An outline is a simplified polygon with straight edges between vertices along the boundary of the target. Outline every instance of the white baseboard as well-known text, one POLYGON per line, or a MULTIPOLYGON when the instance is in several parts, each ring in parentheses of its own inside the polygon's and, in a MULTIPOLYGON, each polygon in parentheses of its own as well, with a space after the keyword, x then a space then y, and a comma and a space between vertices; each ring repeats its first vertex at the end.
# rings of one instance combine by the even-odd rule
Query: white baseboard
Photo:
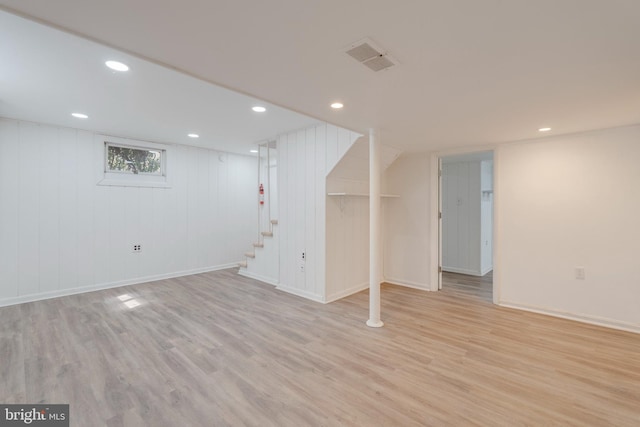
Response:
POLYGON ((345 290, 337 292, 327 296, 325 303, 330 303, 359 292, 368 288, 370 284, 364 283, 349 288, 345 290))
POLYGON ((547 315, 599 326, 640 334, 640 325, 617 321, 617 320, 587 315, 577 314, 559 311, 538 307, 503 301, 499 301, 498 305, 505 307, 547 315))
POLYGON ((460 274, 470 275, 479 277, 484 275, 481 271, 475 270, 465 269, 453 267, 449 267, 443 266, 442 268, 444 272, 448 272, 460 274))
POLYGON ((311 300, 315 302, 323 303, 324 304, 325 302, 322 296, 305 291, 287 287, 281 284, 276 285, 276 289, 281 291, 301 297, 311 300))
POLYGON ((265 276, 259 275, 241 268, 238 273, 239 275, 259 281, 275 286, 278 286, 278 280, 276 279, 265 276))
POLYGON ((398 279, 390 278, 384 278, 384 282, 394 285, 396 285, 415 289, 427 291, 431 291, 430 285, 415 282, 398 279))
POLYGON ((237 266, 237 262, 232 263, 208 267, 163 274, 142 277, 92 285, 40 293, 8 298, 0 299, 0 307, 13 305, 37 301, 84 293, 138 284, 179 277, 197 274, 231 268, 237 266))

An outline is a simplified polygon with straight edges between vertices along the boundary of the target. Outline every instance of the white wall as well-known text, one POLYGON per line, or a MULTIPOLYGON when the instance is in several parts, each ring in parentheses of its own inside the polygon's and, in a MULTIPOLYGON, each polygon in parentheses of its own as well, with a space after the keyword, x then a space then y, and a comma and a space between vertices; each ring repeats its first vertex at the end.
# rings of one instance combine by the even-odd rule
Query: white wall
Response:
POLYGON ((149 188, 102 186, 96 184, 102 163, 103 143, 99 136, 85 131, 0 119, 0 305, 4 305, 48 297, 184 274, 227 266, 238 261, 256 234, 256 197, 257 167, 254 158, 183 146, 173 146, 170 152, 173 158, 168 171, 173 188, 149 188), (142 245, 142 253, 131 252, 134 242, 142 245))
POLYGON ((360 135, 335 126, 323 124, 318 126, 281 135, 277 138, 278 166, 279 223, 276 230, 279 234, 280 252, 280 275, 278 288, 305 297, 322 302, 326 300, 326 220, 326 176, 333 168, 360 135), (306 259, 302 260, 303 251, 306 259))
POLYGON ((499 302, 503 304, 612 325, 640 332, 640 271, 638 264, 640 253, 640 165, 640 125, 498 146, 496 153, 496 266, 495 277, 499 302), (585 268, 586 280, 577 280, 573 275, 577 265, 585 268))
POLYGON ((400 195, 400 198, 383 199, 384 277, 385 281, 423 289, 430 289, 430 267, 429 260, 431 255, 430 246, 430 182, 431 164, 430 155, 425 153, 411 153, 400 156, 383 174, 383 192, 400 195))

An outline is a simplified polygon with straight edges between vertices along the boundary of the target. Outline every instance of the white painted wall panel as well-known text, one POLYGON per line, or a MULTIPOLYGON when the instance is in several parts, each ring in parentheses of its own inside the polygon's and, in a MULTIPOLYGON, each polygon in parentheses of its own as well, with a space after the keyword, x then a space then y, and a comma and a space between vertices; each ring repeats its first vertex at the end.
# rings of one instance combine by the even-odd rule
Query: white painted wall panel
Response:
POLYGON ((78 229, 77 225, 78 221, 78 148, 77 131, 70 129, 59 129, 59 183, 58 187, 59 195, 58 215, 59 221, 59 230, 66 230, 59 235, 59 284, 64 284, 74 288, 78 286, 78 229))
POLYGON ((316 189, 317 183, 315 170, 316 156, 316 130, 314 126, 313 128, 306 129, 304 151, 304 180, 305 184, 304 199, 304 217, 305 221, 304 232, 304 241, 305 261, 302 261, 305 268, 306 291, 315 294, 322 294, 323 290, 316 286, 317 257, 316 252, 316 235, 315 231, 317 226, 315 205, 316 199, 316 189))
MULTIPOLYGON (((278 139, 278 170, 279 220, 278 228, 280 248, 280 273, 279 288, 318 301, 326 301, 329 293, 333 291, 328 265, 334 260, 333 245, 327 251, 328 234, 336 231, 325 222, 330 221, 327 214, 326 202, 327 176, 339 160, 339 152, 346 152, 361 135, 330 125, 323 124, 315 127, 282 135, 278 139), (302 252, 305 252, 306 260, 302 261, 302 252)), ((352 228, 345 227, 339 238, 345 238, 345 232, 358 234, 360 229, 368 227, 367 223, 358 222, 353 224, 352 228)), ((356 281, 355 273, 342 269, 356 281)), ((340 283, 349 282, 342 277, 340 283)), ((363 255, 359 252, 355 257, 363 255)))
POLYGON ((18 202, 19 210, 18 228, 19 232, 19 286, 18 291, 19 295, 39 293, 39 277, 40 253, 39 249, 40 237, 39 215, 40 205, 40 186, 39 149, 42 138, 41 131, 38 125, 31 123, 19 123, 19 141, 15 142, 19 145, 19 169, 18 178, 19 198, 18 202))
POLYGON ((338 155, 339 150, 338 145, 338 135, 339 131, 338 127, 328 124, 324 126, 326 130, 326 140, 325 144, 326 148, 326 176, 333 169, 340 159, 338 155))
POLYGON ((4 119, 0 121, 0 305, 8 304, 167 276, 214 268, 237 262, 257 233, 255 219, 255 198, 256 166, 254 158, 183 146, 171 146, 171 189, 96 185, 103 174, 103 138, 88 132, 4 119), (142 244, 142 253, 132 253, 133 244, 142 244))
POLYGON ((326 177, 327 173, 326 156, 327 125, 315 126, 315 136, 316 140, 315 149, 315 170, 314 179, 316 184, 314 197, 315 231, 314 261, 315 263, 315 293, 319 295, 324 295, 326 301, 326 204, 326 177))
MULTIPOLYGON (((93 157, 94 151, 92 134, 84 131, 76 131, 77 145, 77 167, 78 173, 76 183, 78 198, 76 221, 77 239, 77 245, 78 249, 76 263, 78 279, 78 287, 86 287, 99 282, 95 281, 95 267, 96 263, 95 248, 95 240, 100 231, 96 228, 94 209, 97 192, 94 179, 94 162, 93 157), (83 158, 87 161, 78 161, 83 158)), ((65 286, 64 281, 61 286, 65 286)))
POLYGON ((39 216, 38 220, 39 234, 38 254, 39 262, 39 292, 49 292, 57 290, 59 286, 59 264, 60 260, 59 241, 59 216, 59 129, 39 125, 40 137, 38 142, 39 148, 39 159, 33 159, 39 170, 39 189, 40 193, 39 200, 39 216))
POLYGON ((0 192, 2 196, 0 200, 0 299, 6 298, 17 297, 19 290, 19 217, 20 207, 19 203, 20 197, 19 193, 20 185, 19 179, 20 175, 19 144, 19 129, 18 122, 0 119, 0 192))
POLYGON ((289 196, 287 196, 289 189, 289 158, 288 135, 280 135, 277 139, 278 163, 278 191, 279 197, 278 201, 279 221, 278 231, 279 235, 279 274, 278 283, 293 283, 289 267, 290 261, 288 257, 290 240, 289 235, 290 223, 289 196))
POLYGON ((295 222, 295 251, 293 255, 296 262, 296 269, 295 273, 296 281, 304 292, 310 292, 307 286, 306 273, 301 268, 304 264, 302 260, 302 254, 306 249, 306 207, 305 203, 307 190, 310 184, 306 180, 306 132, 302 130, 297 132, 294 147, 296 159, 295 166, 294 190, 297 197, 294 198, 295 222))

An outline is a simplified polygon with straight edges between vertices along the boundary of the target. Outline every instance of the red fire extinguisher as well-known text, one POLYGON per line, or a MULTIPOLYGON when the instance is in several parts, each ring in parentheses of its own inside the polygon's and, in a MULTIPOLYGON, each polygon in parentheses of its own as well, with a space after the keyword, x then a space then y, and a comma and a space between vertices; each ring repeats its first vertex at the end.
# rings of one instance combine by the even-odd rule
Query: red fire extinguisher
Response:
POLYGON ((260 205, 264 205, 264 189, 263 184, 260 184, 259 189, 259 203, 260 205))

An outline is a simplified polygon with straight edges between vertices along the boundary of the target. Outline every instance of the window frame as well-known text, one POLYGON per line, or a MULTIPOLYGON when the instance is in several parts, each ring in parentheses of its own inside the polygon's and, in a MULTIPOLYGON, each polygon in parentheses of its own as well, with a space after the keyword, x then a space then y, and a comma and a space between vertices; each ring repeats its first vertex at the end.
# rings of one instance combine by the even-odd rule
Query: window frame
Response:
POLYGON ((114 173, 123 174, 130 176, 135 175, 159 176, 166 177, 166 149, 160 148, 144 147, 111 142, 106 140, 104 143, 104 174, 110 174, 114 173), (122 148, 148 152, 155 151, 160 153, 160 169, 159 173, 145 172, 134 173, 134 172, 114 170, 109 169, 108 161, 109 151, 110 147, 122 148))
POLYGON ((167 188, 171 188, 169 177, 172 154, 171 146, 163 144, 99 135, 96 139, 96 149, 100 149, 100 178, 96 185, 109 186, 138 187, 167 188), (137 174, 130 172, 109 170, 108 165, 108 150, 109 146, 128 148, 147 151, 159 151, 161 154, 161 167, 160 174, 146 173, 142 172, 137 174))

